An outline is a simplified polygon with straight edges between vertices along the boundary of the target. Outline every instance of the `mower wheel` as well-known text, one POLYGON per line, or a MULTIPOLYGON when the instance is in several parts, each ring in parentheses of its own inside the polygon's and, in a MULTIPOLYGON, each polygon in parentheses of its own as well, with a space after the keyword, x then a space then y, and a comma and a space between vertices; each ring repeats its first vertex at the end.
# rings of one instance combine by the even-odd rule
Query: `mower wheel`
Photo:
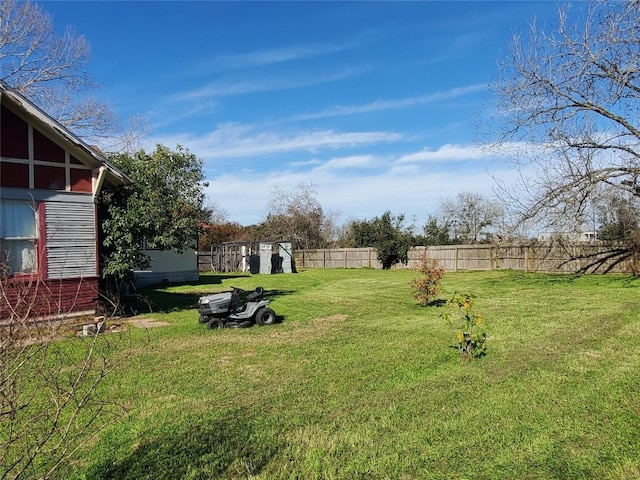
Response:
POLYGON ((270 325, 275 323, 277 318, 275 313, 272 309, 268 308, 263 308, 257 312, 256 317, 256 323, 261 326, 270 325))
POLYGON ((207 324, 208 328, 213 329, 221 329, 225 327, 225 325, 222 319, 216 318, 215 317, 210 320, 209 320, 207 324))
POLYGON ((200 324, 208 323, 209 321, 209 317, 205 315, 200 315, 198 320, 200 324))

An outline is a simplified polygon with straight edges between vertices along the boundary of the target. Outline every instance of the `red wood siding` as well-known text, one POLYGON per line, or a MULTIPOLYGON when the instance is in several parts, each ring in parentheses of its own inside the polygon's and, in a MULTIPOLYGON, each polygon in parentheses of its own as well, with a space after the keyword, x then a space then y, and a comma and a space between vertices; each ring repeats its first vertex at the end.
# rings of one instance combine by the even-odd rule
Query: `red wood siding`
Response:
POLYGON ((1 162, 0 165, 0 187, 29 188, 29 165, 26 164, 10 163, 1 162))
POLYGON ((34 159, 38 160, 62 163, 65 163, 65 150, 52 141, 34 128, 33 130, 34 152, 34 159))
POLYGON ((65 185, 66 181, 65 176, 65 168, 37 165, 36 165, 34 169, 34 187, 38 189, 65 190, 65 185))
POLYGON ((92 193, 92 173, 90 170, 76 169, 70 169, 70 183, 71 191, 76 192, 83 192, 92 193))
POLYGON ((28 277, 5 279, 1 280, 0 291, 0 319, 23 318, 27 317, 35 320, 51 317, 62 317, 81 312, 95 312, 98 295, 98 278, 82 278, 50 280, 39 280, 28 277))
POLYGON ((28 124, 23 120, 7 108, 2 105, 0 113, 0 120, 2 124, 2 128, 0 134, 0 156, 23 159, 29 159, 28 146, 28 124))
POLYGON ((0 114, 0 187, 28 188, 86 193, 90 194, 93 190, 93 169, 69 152, 65 143, 60 144, 50 138, 3 105, 0 114))

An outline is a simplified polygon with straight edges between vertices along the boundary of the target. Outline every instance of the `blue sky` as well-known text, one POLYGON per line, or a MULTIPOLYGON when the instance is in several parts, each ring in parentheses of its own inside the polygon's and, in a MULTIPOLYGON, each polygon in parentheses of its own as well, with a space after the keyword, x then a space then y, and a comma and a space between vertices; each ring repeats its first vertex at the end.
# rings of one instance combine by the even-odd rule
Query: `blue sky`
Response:
POLYGON ((208 200, 226 211, 230 220, 246 225, 262 221, 273 189, 294 190, 299 183, 314 184, 322 208, 336 214, 339 222, 378 216, 387 210, 403 214, 418 227, 439 210, 440 200, 464 191, 492 195, 492 174, 507 181, 516 176, 505 160, 476 149, 478 119, 491 115, 492 101, 488 87, 498 77, 498 61, 503 57, 514 32, 526 30, 534 16, 541 22, 554 22, 556 2, 154 2, 44 1, 42 7, 51 14, 58 30, 70 26, 89 40, 93 51, 89 70, 102 86, 96 95, 124 117, 138 115, 145 117, 151 130, 145 144, 183 145, 204 161, 208 200))

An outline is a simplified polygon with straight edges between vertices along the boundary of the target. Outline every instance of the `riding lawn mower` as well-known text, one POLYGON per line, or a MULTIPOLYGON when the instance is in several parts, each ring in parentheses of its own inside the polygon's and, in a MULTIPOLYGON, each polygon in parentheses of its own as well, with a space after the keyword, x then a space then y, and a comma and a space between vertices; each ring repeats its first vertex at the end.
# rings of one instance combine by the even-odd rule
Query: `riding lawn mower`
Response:
POLYGON ((201 297, 198 302, 199 323, 207 324, 210 329, 221 328, 246 328, 256 324, 262 326, 276 323, 277 317, 274 311, 268 307, 271 301, 264 299, 264 291, 263 287, 256 287, 255 291, 249 292, 232 286, 232 291, 213 294, 201 297))

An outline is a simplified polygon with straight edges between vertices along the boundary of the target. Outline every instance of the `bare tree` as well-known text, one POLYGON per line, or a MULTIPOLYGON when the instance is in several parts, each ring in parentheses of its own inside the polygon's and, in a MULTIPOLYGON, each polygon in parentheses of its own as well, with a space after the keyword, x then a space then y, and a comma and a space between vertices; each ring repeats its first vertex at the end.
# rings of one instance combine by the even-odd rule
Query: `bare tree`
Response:
POLYGON ((515 35, 511 51, 502 65, 502 76, 496 87, 499 114, 493 126, 497 125, 488 144, 510 152, 521 173, 520 180, 515 186, 501 185, 501 194, 511 212, 518 214, 520 221, 534 221, 539 224, 564 229, 579 226, 589 214, 592 197, 603 189, 624 192, 636 197, 640 196, 640 127, 638 123, 640 100, 640 1, 597 0, 571 7, 567 3, 559 7, 557 27, 551 32, 547 32, 534 23, 527 35, 515 35))
POLYGON ((466 192, 461 192, 456 197, 442 200, 441 205, 442 214, 445 219, 444 223, 449 226, 451 231, 449 235, 456 242, 476 243, 480 241, 489 239, 490 235, 499 227, 503 212, 501 204, 495 200, 488 198, 476 193, 466 192))
POLYGON ((295 190, 285 190, 277 188, 272 191, 268 207, 269 212, 261 227, 263 239, 277 241, 286 240, 291 241, 294 247, 301 249, 325 247, 334 233, 333 216, 326 215, 316 197, 317 193, 313 184, 300 183, 295 190))
POLYGON ((213 224, 221 224, 229 222, 229 215, 227 210, 222 207, 217 203, 212 201, 207 201, 204 207, 210 214, 208 221, 208 223, 213 224))
POLYGON ((10 277, 5 273, 0 279, 0 479, 46 479, 63 470, 69 459, 102 428, 121 417, 125 410, 116 400, 103 398, 98 388, 126 355, 127 348, 122 349, 121 343, 129 338, 125 334, 113 335, 94 335, 74 339, 68 337, 72 332, 60 294, 53 285, 33 278, 18 279, 10 277))
POLYGON ((91 143, 95 143, 108 150, 131 150, 137 147, 139 137, 146 129, 144 122, 138 117, 123 123, 108 106, 90 97, 88 92, 98 87, 87 70, 90 54, 90 46, 85 37, 76 34, 68 27, 61 35, 55 31, 52 17, 34 2, 16 0, 0 0, 0 80, 31 100, 55 119, 91 143))

